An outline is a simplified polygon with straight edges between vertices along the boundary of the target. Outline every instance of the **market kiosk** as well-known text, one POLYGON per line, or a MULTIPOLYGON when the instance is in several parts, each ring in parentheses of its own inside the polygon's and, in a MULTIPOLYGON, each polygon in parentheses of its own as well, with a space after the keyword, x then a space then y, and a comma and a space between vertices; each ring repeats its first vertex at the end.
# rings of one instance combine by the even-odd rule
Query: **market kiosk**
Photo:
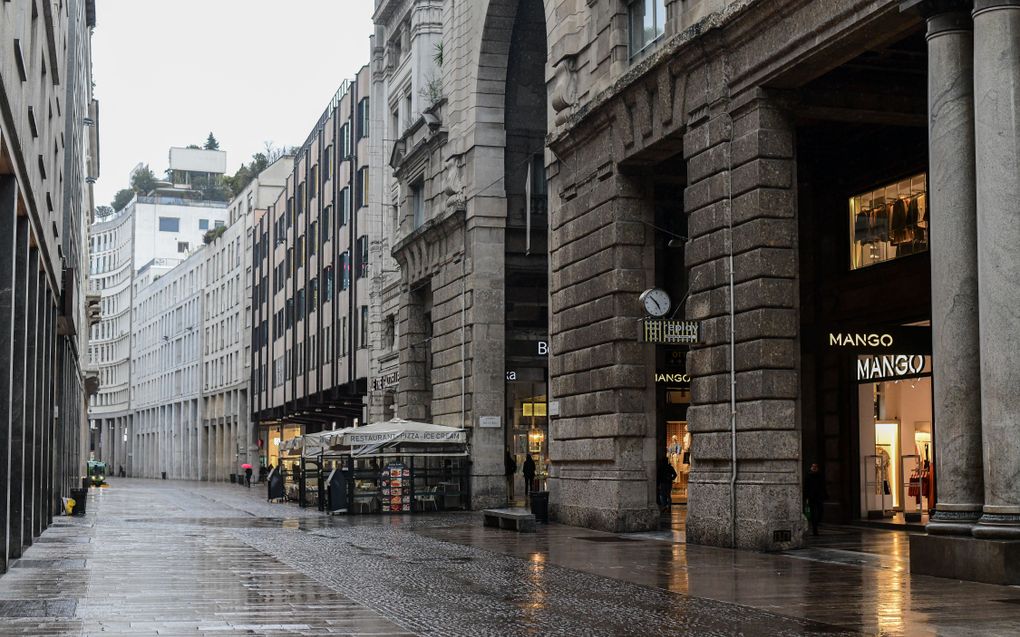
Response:
POLYGON ((302 468, 298 477, 298 499, 303 506, 317 503, 320 510, 336 513, 405 513, 469 508, 469 464, 466 432, 462 429, 426 423, 394 419, 364 426, 330 431, 304 436, 297 444, 301 446, 302 468))

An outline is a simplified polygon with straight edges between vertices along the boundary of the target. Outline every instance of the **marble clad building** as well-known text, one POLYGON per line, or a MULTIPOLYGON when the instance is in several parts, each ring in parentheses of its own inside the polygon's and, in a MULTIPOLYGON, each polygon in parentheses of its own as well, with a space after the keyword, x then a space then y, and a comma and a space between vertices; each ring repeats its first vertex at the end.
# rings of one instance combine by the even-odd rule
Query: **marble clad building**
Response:
POLYGON ((88 449, 86 410, 97 380, 84 361, 91 326, 98 318, 98 299, 86 293, 89 262, 88 227, 94 215, 93 185, 99 175, 99 104, 92 92, 91 35, 97 19, 93 0, 54 2, 18 0, 0 3, 0 227, 0 433, 0 574, 27 548, 61 510, 61 499, 80 486, 88 449))

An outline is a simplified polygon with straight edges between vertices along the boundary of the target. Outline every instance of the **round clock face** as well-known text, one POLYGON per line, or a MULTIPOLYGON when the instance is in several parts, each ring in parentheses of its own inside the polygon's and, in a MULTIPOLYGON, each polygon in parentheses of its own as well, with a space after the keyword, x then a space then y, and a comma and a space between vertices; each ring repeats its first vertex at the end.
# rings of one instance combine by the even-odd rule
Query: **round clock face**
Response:
POLYGON ((647 313, 653 316, 658 317, 664 316, 670 310, 671 302, 667 292, 659 288, 651 288, 641 294, 640 299, 647 313))

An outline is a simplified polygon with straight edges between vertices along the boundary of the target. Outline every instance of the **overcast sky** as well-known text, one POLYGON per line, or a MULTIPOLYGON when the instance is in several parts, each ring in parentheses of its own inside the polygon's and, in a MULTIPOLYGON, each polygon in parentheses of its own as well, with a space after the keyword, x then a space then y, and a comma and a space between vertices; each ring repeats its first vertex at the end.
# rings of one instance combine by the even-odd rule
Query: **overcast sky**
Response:
POLYGON ((270 140, 278 147, 301 144, 342 81, 368 62, 373 0, 98 0, 93 59, 96 97, 100 100, 100 146, 101 174, 96 186, 96 205, 108 205, 116 191, 127 186, 131 169, 139 162, 147 163, 159 177, 167 167, 169 147, 203 143, 211 130, 227 155, 228 172, 232 173, 270 140))

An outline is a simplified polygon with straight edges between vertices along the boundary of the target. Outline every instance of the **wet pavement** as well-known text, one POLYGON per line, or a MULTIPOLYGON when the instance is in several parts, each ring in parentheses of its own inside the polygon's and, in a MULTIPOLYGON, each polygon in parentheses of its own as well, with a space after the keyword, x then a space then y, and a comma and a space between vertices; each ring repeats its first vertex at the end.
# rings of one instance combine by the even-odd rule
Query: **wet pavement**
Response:
POLYGON ((290 504, 267 504, 263 490, 226 485, 122 479, 91 495, 87 518, 60 518, 0 580, 0 635, 194 635, 409 635, 1020 635, 1020 589, 909 575, 907 534, 898 532, 830 528, 807 548, 782 554, 740 552, 682 544, 682 508, 676 511, 663 532, 617 535, 558 525, 541 526, 535 535, 484 528, 477 513, 334 517, 290 504))

